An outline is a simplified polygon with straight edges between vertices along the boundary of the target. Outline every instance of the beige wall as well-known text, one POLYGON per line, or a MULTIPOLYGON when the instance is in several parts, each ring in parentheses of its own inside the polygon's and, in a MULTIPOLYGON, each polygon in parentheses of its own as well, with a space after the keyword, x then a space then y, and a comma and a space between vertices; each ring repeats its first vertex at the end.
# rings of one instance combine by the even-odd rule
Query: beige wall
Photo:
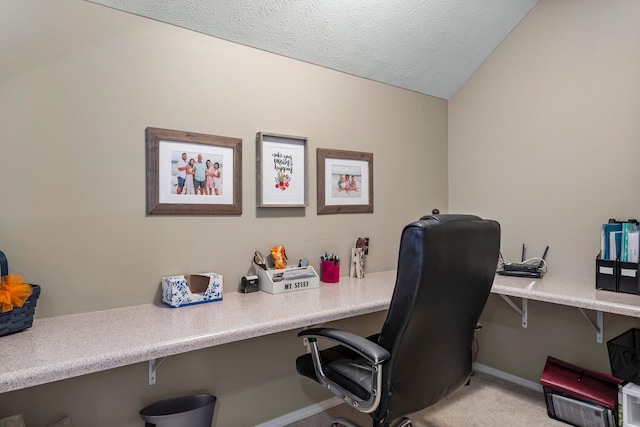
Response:
MULTIPOLYGON (((602 1, 542 0, 514 30, 449 103, 449 160, 450 212, 468 211, 499 220, 502 225, 502 252, 507 259, 519 260, 522 243, 527 243, 529 256, 541 255, 546 244, 550 246, 548 257, 550 274, 594 280, 594 257, 599 250, 599 226, 609 218, 638 218, 640 210, 637 185, 640 180, 640 29, 637 19, 640 14, 640 3, 633 0, 602 1)), ((537 382, 548 353, 597 370, 609 371, 606 344, 595 344, 595 332, 576 309, 558 307, 548 304, 531 304, 528 329, 522 329, 517 314, 497 297, 492 299, 483 316, 486 327, 481 334, 480 362, 537 382)), ((605 314, 605 341, 639 322, 605 314)))
POLYGON ((4 204, 1 236, 12 270, 43 286, 37 315, 48 316, 145 303, 156 300, 161 276, 191 272, 214 271, 225 275, 225 291, 233 291, 250 268, 253 252, 283 243, 291 260, 307 257, 317 263, 325 250, 347 257, 355 236, 368 235, 372 241, 367 263, 369 272, 395 268, 397 245, 402 226, 435 207, 447 207, 447 102, 307 64, 85 2, 67 0, 55 5, 45 1, 29 0, 25 2, 3 1, 3 16, 11 16, 12 28, 2 30, 3 55, 0 99, 3 154, 0 166, 4 204), (145 216, 145 128, 150 126, 243 138, 243 214, 238 216, 145 216), (255 134, 261 131, 309 137, 309 207, 305 209, 256 209, 255 134), (316 181, 315 152, 318 147, 373 152, 374 160, 375 214, 316 216, 316 181))
MULTIPOLYGON (((0 103, 2 208, 0 212, 0 248, 8 255, 11 271, 43 287, 36 314, 40 318, 158 301, 161 276, 191 272, 214 271, 224 275, 225 292, 235 292, 241 276, 250 271, 252 252, 283 243, 291 260, 308 257, 315 262, 324 251, 336 252, 346 260, 355 237, 365 235, 372 239, 366 269, 371 272, 394 269, 401 227, 434 208, 447 209, 447 101, 372 82, 77 0, 0 0, 0 103), (145 216, 145 130, 149 126, 243 138, 243 214, 238 216, 145 216), (262 131, 309 137, 309 207, 305 209, 256 209, 255 204, 255 134, 262 131), (372 152, 374 156, 375 214, 316 216, 316 152, 317 147, 372 152)), ((158 385, 147 386, 146 364, 142 364, 0 395, 0 417, 22 411, 29 425, 44 426, 67 414, 79 425, 114 426, 141 425, 137 411, 150 402, 177 394, 208 391, 219 397, 216 425, 255 425, 328 397, 296 377, 293 358, 303 350, 294 331, 170 358, 160 367, 158 385)), ((343 326, 358 331, 373 331, 383 320, 382 314, 345 321, 343 326)))
MULTIPOLYGON (((470 212, 499 220, 503 227, 502 251, 508 259, 517 259, 523 241, 533 256, 549 245, 550 274, 592 279, 600 223, 611 217, 632 218, 640 212, 636 188, 640 155, 640 30, 635 22, 640 10, 638 1, 541 1, 448 104, 444 101, 386 86, 75 0, 53 2, 0 0, 0 122, 1 136, 0 177, 3 183, 0 238, 13 271, 44 287, 37 314, 42 317, 158 301, 158 281, 163 275, 210 270, 225 274, 225 292, 234 292, 240 277, 249 270, 252 251, 282 242, 293 259, 316 256, 328 249, 346 257, 354 236, 367 234, 372 240, 368 271, 394 269, 400 228, 435 207, 454 212, 470 212), (243 215, 217 217, 145 217, 144 129, 147 125, 243 138, 243 215), (255 133, 260 130, 309 137, 310 206, 306 209, 255 209, 255 133), (375 214, 316 216, 315 148, 319 147, 374 152, 375 214)), ((169 358, 161 367, 157 386, 147 386, 145 363, 0 395, 0 417, 23 411, 30 425, 44 425, 69 414, 81 425, 141 425, 136 412, 147 403, 176 394, 205 391, 220 397, 215 425, 253 425, 327 397, 295 376, 291 362, 301 349, 294 331, 169 358)), ((608 370, 606 345, 595 343, 595 332, 576 309, 530 302, 529 328, 522 330, 518 316, 501 299, 492 297, 483 315, 479 362, 536 382, 548 353, 593 369, 608 370)), ((605 340, 639 323, 635 320, 605 314, 605 340)), ((341 326, 366 333, 382 322, 381 314, 344 321, 341 326)))

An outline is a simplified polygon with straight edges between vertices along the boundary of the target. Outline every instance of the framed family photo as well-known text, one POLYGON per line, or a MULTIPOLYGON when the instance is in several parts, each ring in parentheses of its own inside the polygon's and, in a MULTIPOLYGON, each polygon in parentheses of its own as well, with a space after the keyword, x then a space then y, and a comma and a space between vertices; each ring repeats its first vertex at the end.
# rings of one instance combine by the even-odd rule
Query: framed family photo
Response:
POLYGON ((256 152, 257 172, 256 176, 257 200, 257 207, 307 207, 308 200, 307 138, 259 132, 256 137, 256 152))
POLYGON ((317 214, 356 213, 373 213, 373 153, 368 153, 351 151, 317 148, 317 214))
POLYGON ((235 138, 156 128, 146 128, 146 164, 147 214, 242 214, 242 139, 235 138))

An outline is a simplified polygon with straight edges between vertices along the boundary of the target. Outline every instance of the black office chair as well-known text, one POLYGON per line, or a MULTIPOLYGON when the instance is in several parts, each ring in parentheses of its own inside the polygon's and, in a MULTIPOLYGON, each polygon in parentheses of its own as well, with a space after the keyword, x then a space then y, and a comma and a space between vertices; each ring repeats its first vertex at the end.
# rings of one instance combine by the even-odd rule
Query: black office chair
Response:
MULTIPOLYGON (((298 358, 296 362, 298 373, 318 382, 355 408, 372 416, 374 427, 387 426, 397 422, 404 427, 412 425, 406 416, 435 404, 467 383, 472 372, 472 344, 477 323, 490 293, 498 261, 500 238, 500 225, 495 221, 468 215, 431 215, 404 227, 401 238, 395 287, 387 317, 380 333, 366 339, 351 333, 329 328, 319 328, 302 331, 298 335, 309 340, 311 352, 298 358), (319 351, 316 343, 319 338, 339 342, 338 346, 319 351)), ((331 425, 353 426, 350 422, 340 418, 331 425)))

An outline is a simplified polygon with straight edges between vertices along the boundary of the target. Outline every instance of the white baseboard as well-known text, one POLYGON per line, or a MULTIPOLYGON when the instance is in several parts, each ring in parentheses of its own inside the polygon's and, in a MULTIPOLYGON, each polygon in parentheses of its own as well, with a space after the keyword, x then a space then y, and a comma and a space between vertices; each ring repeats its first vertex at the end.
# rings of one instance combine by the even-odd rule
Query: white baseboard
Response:
POLYGON ((474 363, 474 370, 479 372, 499 378, 536 391, 541 392, 543 391, 542 386, 539 384, 525 379, 493 368, 479 363, 474 363))
POLYGON ((309 417, 341 404, 345 402, 335 396, 331 398, 326 400, 309 406, 282 416, 264 423, 258 425, 255 427, 281 427, 309 417))
MULTIPOLYGON (((309 406, 282 416, 264 423, 258 425, 255 427, 281 427, 309 417, 343 403, 341 399, 334 397, 309 406)), ((522 378, 490 367, 482 364, 477 363, 473 365, 475 371, 496 377, 539 392, 543 391, 540 384, 522 378)))

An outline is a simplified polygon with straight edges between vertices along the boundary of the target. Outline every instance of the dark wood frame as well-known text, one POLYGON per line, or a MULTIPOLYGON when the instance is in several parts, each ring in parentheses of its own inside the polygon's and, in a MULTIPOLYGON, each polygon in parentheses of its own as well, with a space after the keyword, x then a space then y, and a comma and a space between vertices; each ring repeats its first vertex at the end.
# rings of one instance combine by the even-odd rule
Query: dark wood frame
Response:
POLYGON ((361 213, 373 213, 373 153, 358 152, 342 150, 317 148, 317 214, 361 213), (339 160, 342 159, 364 161, 368 163, 368 204, 354 205, 326 205, 325 172, 325 162, 326 158, 339 160))
POLYGON ((308 206, 308 174, 308 139, 305 137, 292 136, 273 133, 262 132, 258 132, 256 136, 256 206, 260 208, 269 207, 281 208, 286 207, 304 207, 308 206), (266 184, 262 182, 263 168, 265 161, 263 151, 265 141, 265 137, 273 137, 279 139, 281 143, 287 143, 287 140, 292 141, 289 143, 302 143, 304 152, 304 171, 303 175, 304 183, 304 199, 302 203, 289 204, 285 203, 265 203, 263 185, 266 184))
POLYGON ((242 214, 242 139, 236 138, 149 127, 146 131, 146 181, 147 203, 147 214, 230 214, 242 214), (159 182, 159 154, 161 141, 166 141, 182 143, 191 143, 232 148, 233 152, 233 202, 228 204, 208 204, 186 203, 182 204, 170 203, 160 203, 159 182))

